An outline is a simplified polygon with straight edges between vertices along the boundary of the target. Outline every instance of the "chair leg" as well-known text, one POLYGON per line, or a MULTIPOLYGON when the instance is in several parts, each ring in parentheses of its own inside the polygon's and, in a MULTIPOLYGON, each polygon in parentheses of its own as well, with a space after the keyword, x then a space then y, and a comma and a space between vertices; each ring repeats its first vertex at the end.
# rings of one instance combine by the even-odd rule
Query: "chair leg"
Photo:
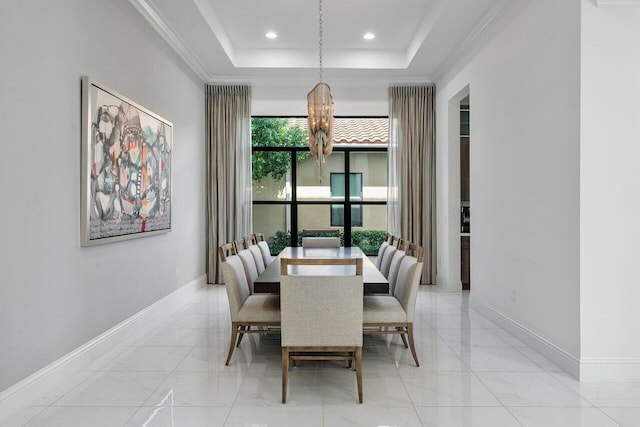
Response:
MULTIPOLYGON (((245 334, 242 332, 240 332, 240 333, 236 347, 240 348, 239 347, 243 338, 245 334)), ((241 331, 248 330, 250 329, 250 326, 241 326, 241 331)))
POLYGON ((409 346, 407 340, 405 336, 405 331, 403 327, 396 327, 396 330, 401 331, 401 333, 400 335, 403 342, 405 348, 409 348, 409 346))
POLYGON ((407 326, 407 332, 409 343, 410 348, 417 367, 421 366, 420 365, 417 357, 414 340, 413 333, 413 323, 408 323, 407 326))
POLYGON ((287 386, 288 382, 289 358, 289 351, 287 347, 282 347, 282 404, 286 403, 287 386))
POLYGON ((227 359, 226 360, 225 366, 228 366, 230 362, 232 355, 234 351, 235 343, 237 336, 238 325, 237 322, 232 322, 230 345, 227 359))
POLYGON ((363 397, 362 374, 362 347, 358 347, 355 354, 356 358, 356 373, 357 381, 358 395, 359 403, 363 403, 363 397))

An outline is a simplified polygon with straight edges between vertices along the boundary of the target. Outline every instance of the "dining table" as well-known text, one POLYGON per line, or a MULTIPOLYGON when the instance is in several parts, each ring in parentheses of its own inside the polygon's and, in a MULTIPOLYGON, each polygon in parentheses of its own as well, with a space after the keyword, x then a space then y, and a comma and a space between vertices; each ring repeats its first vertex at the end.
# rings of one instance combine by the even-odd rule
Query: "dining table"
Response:
MULTIPOLYGON (((304 258, 327 259, 338 259, 361 258, 363 267, 364 294, 389 294, 389 284, 387 279, 363 252, 359 247, 315 247, 311 248, 299 247, 286 247, 265 269, 254 282, 254 293, 279 293, 280 281, 280 258, 287 258, 299 259, 304 258)), ((353 266, 346 266, 307 265, 303 266, 289 266, 291 274, 310 275, 344 275, 353 274, 353 266)))

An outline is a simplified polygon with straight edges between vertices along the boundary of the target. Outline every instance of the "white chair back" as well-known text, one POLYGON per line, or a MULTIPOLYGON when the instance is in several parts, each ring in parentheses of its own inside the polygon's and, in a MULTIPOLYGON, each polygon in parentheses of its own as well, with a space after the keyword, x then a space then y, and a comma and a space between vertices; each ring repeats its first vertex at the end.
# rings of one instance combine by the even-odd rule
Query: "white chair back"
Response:
POLYGON ((408 322, 413 322, 417 293, 422 271, 423 263, 418 261, 417 257, 409 256, 405 256, 401 263, 399 270, 393 295, 399 301, 406 313, 408 322))
POLYGON ((379 271, 380 269, 382 260, 385 250, 389 247, 389 243, 385 240, 381 245, 379 249, 378 255, 376 261, 376 267, 379 271))
POLYGON ((402 261, 406 255, 405 251, 399 249, 394 254, 390 264, 389 271, 387 278, 389 283, 390 294, 394 295, 395 286, 400 266, 402 261))
POLYGON ((393 257, 398 249, 393 245, 388 246, 383 255, 379 271, 387 278, 388 278, 390 268, 393 257))
MULTIPOLYGON (((283 347, 295 347, 299 346, 314 347, 362 346, 363 300, 363 282, 361 266, 359 273, 351 276, 303 276, 286 274, 286 258, 285 261, 281 276, 280 292, 281 304, 281 334, 283 347)), ((363 261, 354 259, 341 261, 363 261)), ((308 259, 294 261, 312 261, 308 259)))
POLYGON ((309 247, 324 247, 335 248, 340 247, 340 237, 302 237, 302 246, 306 248, 309 247))
POLYGON ((253 255, 255 264, 257 269, 258 275, 262 274, 263 273, 265 269, 265 265, 262 253, 258 245, 251 245, 250 247, 249 245, 249 250, 252 254, 253 255))
POLYGON ((249 249, 244 249, 237 252, 242 262, 244 269, 247 281, 251 290, 253 288, 253 284, 259 275, 257 269, 254 257, 252 253, 249 249))
POLYGON ((270 252, 270 249, 266 241, 258 241, 258 246, 261 252, 265 266, 265 269, 273 260, 273 258, 270 252))
POLYGON ((242 261, 238 255, 227 256, 226 261, 221 263, 224 280, 229 302, 231 321, 237 321, 237 316, 245 300, 249 297, 250 293, 249 286, 246 277, 242 261))

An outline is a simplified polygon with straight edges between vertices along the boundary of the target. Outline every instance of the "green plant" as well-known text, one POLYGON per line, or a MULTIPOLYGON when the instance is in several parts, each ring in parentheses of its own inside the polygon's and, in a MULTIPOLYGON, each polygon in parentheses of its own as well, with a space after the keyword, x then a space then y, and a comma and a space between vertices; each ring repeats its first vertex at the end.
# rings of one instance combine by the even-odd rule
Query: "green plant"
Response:
POLYGON ((268 243, 270 248, 271 255, 278 255, 285 247, 290 246, 291 234, 290 232, 280 231, 280 230, 276 232, 274 237, 269 239, 268 243))
MULTIPOLYGON (((386 231, 382 230, 354 230, 352 233, 352 246, 360 247, 364 254, 373 256, 377 255, 380 247, 386 236, 386 231)), ((272 255, 278 255, 283 249, 291 244, 291 233, 287 231, 276 231, 275 236, 270 239, 269 244, 272 255)), ((302 231, 297 232, 297 242, 298 246, 302 246, 302 231)), ((344 232, 340 230, 340 238, 341 246, 344 246, 344 232)), ((329 236, 330 234, 318 233, 317 236, 329 236)))
POLYGON ((386 231, 382 230, 354 230, 352 233, 352 245, 360 247, 363 252, 367 255, 377 255, 378 251, 386 236, 386 231))
MULTIPOLYGON (((303 146, 307 145, 307 131, 296 125, 290 125, 288 119, 280 118, 253 118, 251 122, 252 144, 255 147, 288 147, 303 146)), ((291 160, 290 153, 286 152, 272 151, 255 151, 252 155, 252 177, 254 181, 259 181, 270 175, 275 181, 279 181, 283 179, 291 167, 291 160)), ((309 151, 297 153, 296 159, 298 163, 306 159, 310 156, 309 151)))

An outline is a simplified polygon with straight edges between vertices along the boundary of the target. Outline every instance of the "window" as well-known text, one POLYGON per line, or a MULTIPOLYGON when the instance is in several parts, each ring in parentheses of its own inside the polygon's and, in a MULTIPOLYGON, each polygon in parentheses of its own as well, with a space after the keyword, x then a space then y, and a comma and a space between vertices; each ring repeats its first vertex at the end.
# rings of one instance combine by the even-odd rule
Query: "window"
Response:
POLYGON ((277 254, 286 246, 300 246, 302 229, 340 228, 343 246, 359 246, 366 254, 375 255, 386 234, 387 159, 388 118, 335 118, 335 124, 333 152, 326 160, 324 177, 320 182, 315 158, 309 153, 305 118, 253 117, 252 122, 253 225, 254 232, 263 232, 273 255, 277 254))
MULTIPOLYGON (((346 186, 344 173, 331 173, 330 178, 331 200, 344 202, 345 198, 345 191, 346 186)), ((350 173, 349 187, 350 201, 362 202, 362 173, 350 173)), ((344 227, 344 204, 333 204, 331 207, 331 227, 344 227)), ((351 227, 362 227, 362 205, 351 205, 351 227)))

